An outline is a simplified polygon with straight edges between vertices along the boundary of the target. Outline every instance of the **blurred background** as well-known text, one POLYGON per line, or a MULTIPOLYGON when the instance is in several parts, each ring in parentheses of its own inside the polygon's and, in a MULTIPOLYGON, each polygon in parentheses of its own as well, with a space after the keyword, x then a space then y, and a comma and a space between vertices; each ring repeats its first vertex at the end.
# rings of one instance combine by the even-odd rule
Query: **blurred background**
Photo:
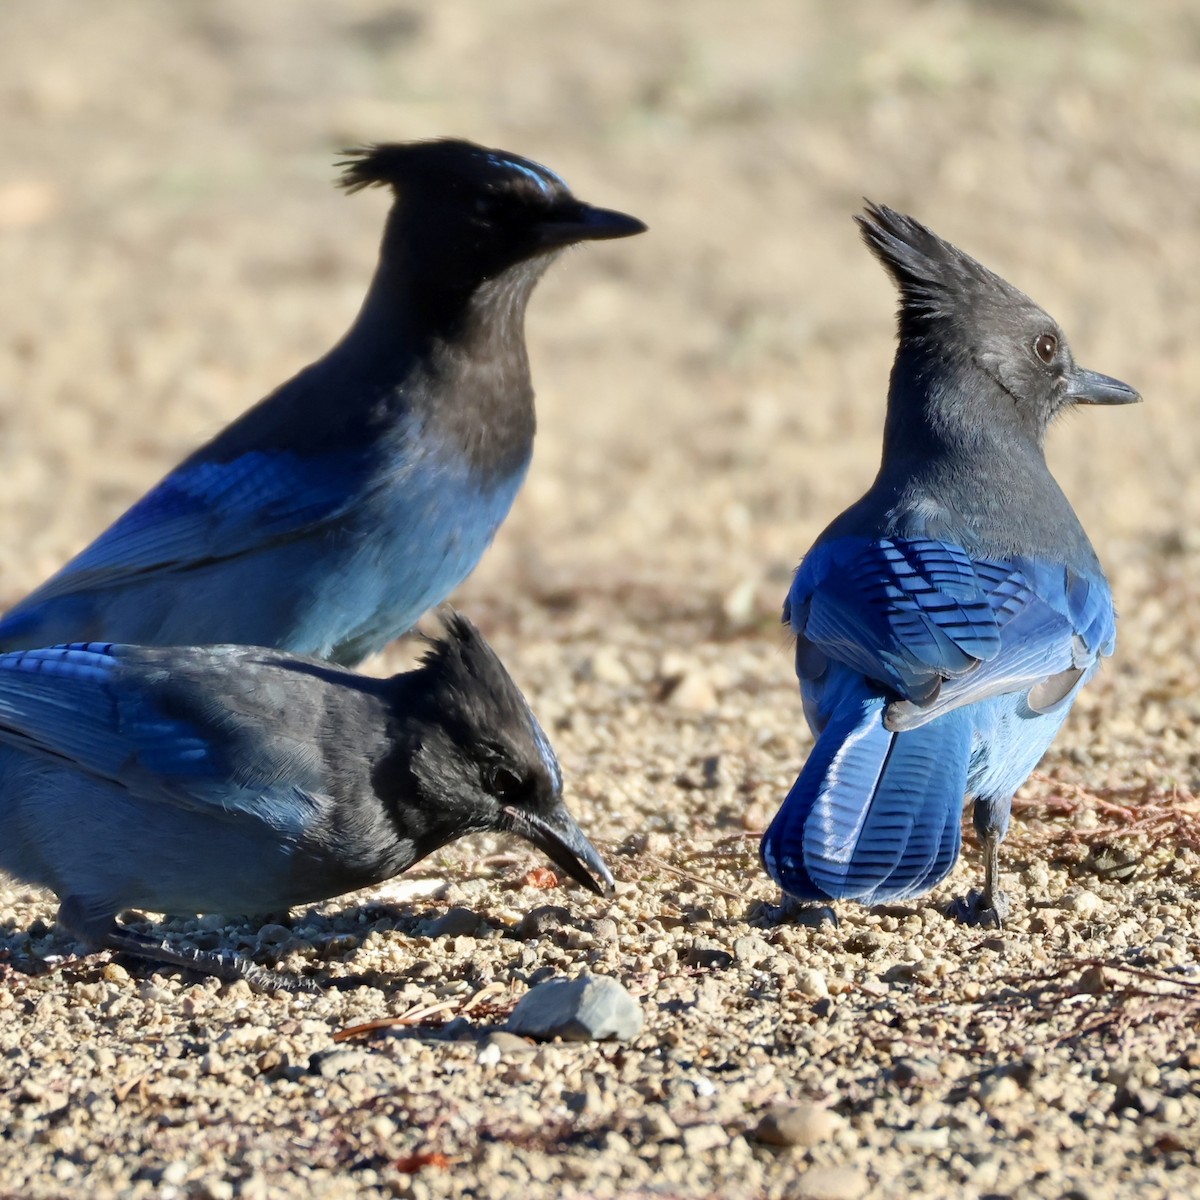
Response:
MULTIPOLYGON (((692 673, 676 722, 722 729, 750 705, 776 715, 779 743, 747 726, 766 779, 752 817, 768 817, 806 744, 777 609, 792 568, 813 537, 874 476, 893 337, 894 292, 850 222, 865 196, 911 212, 1033 296, 1064 325, 1079 361, 1138 386, 1143 407, 1082 412, 1051 433, 1050 460, 1110 571, 1123 617, 1119 657, 1076 710, 1101 716, 1115 752, 1075 751, 1115 777, 1168 768, 1186 783, 1197 775, 1192 645, 1197 631, 1200 347, 1200 9, 1194 4, 1057 0, 901 0, 873 5, 814 0, 615 0, 589 7, 558 0, 443 0, 435 5, 287 0, 144 3, 139 0, 9 0, 0 9, 0 600, 12 603, 93 536, 181 456, 336 340, 353 317, 373 268, 386 195, 345 196, 332 186, 338 149, 361 142, 454 134, 528 155, 558 170, 584 199, 644 217, 647 237, 573 252, 537 290, 528 323, 541 426, 530 480, 492 550, 458 599, 487 629, 579 763, 596 748, 571 720, 576 708, 624 731, 624 768, 645 778, 655 756, 669 760, 683 735, 642 718, 692 673), (730 668, 733 639, 753 664, 730 668)), ((1084 715, 1056 755, 1089 736, 1084 715)))

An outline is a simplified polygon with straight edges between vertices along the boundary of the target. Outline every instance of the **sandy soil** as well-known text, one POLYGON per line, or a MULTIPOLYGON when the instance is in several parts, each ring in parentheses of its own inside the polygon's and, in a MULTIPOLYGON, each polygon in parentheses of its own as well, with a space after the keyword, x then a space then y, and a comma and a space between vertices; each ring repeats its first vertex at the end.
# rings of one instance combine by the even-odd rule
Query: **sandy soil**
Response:
MULTIPOLYGON (((576 252, 541 285, 529 318, 541 427, 532 475, 497 543, 457 600, 491 637, 554 737, 581 822, 606 848, 623 889, 612 903, 521 885, 533 857, 513 845, 458 845, 392 888, 297 914, 291 930, 188 920, 167 927, 182 939, 239 946, 268 962, 368 977, 371 985, 318 998, 262 999, 244 990, 74 958, 43 892, 1 890, 0 1193, 30 1197, 184 1196, 1157 1197, 1199 1193, 1200 839, 1195 661, 1200 575, 1196 332, 1200 327, 1200 14, 1193 4, 1037 0, 837 5, 798 0, 423 5, 12 0, 0 8, 0 603, 17 600, 193 446, 332 342, 351 318, 370 274, 385 197, 336 193, 330 161, 344 144, 454 133, 525 153, 558 169, 585 198, 643 216, 648 237, 576 252), (893 292, 849 221, 864 195, 913 212, 1040 300, 1068 330, 1079 361, 1139 386, 1143 407, 1084 413, 1053 431, 1050 459, 1108 567, 1122 615, 1118 655, 1089 689, 1022 800, 1005 861, 1018 912, 1004 933, 962 930, 938 910, 979 876, 973 842, 954 876, 928 900, 875 913, 846 906, 838 928, 764 924, 759 907, 774 898, 750 836, 770 818, 809 746, 777 612, 791 569, 812 538, 873 476, 892 341, 893 292), (527 1048, 486 1038, 532 981, 586 969, 618 976, 642 1003, 647 1025, 635 1043, 527 1048), (785 1101, 802 1110, 792 1147, 763 1143, 763 1112, 785 1101), (334 1043, 339 1029, 439 1007, 380 1036, 334 1043)), ((371 667, 393 669, 412 656, 403 645, 371 667)))

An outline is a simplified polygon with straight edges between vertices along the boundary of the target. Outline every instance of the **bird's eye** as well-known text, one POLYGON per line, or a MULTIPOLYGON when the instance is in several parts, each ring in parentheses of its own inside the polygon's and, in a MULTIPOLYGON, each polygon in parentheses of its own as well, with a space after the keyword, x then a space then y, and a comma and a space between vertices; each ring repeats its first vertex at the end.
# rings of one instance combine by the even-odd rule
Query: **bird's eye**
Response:
POLYGON ((488 791, 502 802, 510 802, 519 798, 526 790, 525 781, 515 772, 506 766, 495 764, 488 768, 483 779, 488 791))
POLYGON ((1053 334, 1044 333, 1035 340, 1034 351, 1040 361, 1047 365, 1051 364, 1057 352, 1058 346, 1058 340, 1053 334))

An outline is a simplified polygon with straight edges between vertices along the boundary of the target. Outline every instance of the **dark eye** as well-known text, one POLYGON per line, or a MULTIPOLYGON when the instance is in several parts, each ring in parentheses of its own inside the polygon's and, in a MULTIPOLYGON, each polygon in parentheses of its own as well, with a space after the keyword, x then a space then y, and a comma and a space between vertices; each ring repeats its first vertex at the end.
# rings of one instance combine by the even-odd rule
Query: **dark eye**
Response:
POLYGON ((473 207, 476 217, 485 220, 493 219, 499 214, 500 205, 496 198, 491 196, 479 196, 473 202, 473 207))
POLYGON ((493 764, 486 769, 484 776, 485 788, 501 802, 511 802, 521 797, 526 792, 526 783, 518 774, 508 767, 498 764, 493 764))
POLYGON ((1052 363, 1057 352, 1058 346, 1057 338, 1053 335, 1048 333, 1044 333, 1035 340, 1034 349, 1036 355, 1044 364, 1048 365, 1052 363))

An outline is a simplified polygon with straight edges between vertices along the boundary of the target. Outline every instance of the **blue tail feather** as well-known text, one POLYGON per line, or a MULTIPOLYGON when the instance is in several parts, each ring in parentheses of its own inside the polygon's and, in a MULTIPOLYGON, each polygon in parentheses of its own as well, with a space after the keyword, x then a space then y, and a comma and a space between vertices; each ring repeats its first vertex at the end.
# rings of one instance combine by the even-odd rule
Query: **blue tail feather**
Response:
POLYGON ((904 899, 927 891, 949 872, 957 858, 961 836, 961 820, 972 741, 970 715, 954 711, 918 729, 894 734, 883 727, 884 699, 874 696, 838 706, 765 837, 762 850, 765 867, 785 892, 801 900, 854 899, 870 904, 904 899))

